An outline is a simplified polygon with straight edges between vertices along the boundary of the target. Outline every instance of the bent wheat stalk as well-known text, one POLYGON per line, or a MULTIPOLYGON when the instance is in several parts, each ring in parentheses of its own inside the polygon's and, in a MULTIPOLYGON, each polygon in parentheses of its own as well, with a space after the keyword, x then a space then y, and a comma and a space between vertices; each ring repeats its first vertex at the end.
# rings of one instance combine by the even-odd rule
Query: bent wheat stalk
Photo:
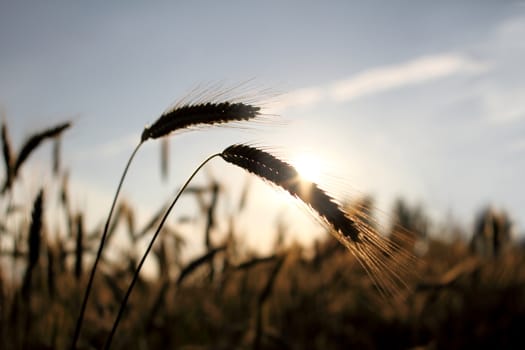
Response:
POLYGON ((199 126, 218 125, 233 122, 246 121, 254 119, 260 116, 260 107, 240 102, 220 101, 216 102, 197 102, 179 105, 161 115, 151 126, 144 128, 140 141, 129 158, 119 182, 108 216, 106 221, 98 250, 89 278, 79 316, 76 325, 71 348, 75 349, 77 340, 78 340, 83 319, 94 277, 103 249, 105 243, 110 222, 123 182, 132 161, 142 144, 147 140, 161 138, 177 131, 199 126))
POLYGON ((284 190, 309 207, 329 229, 336 238, 353 253, 379 288, 385 294, 394 294, 395 290, 403 281, 386 261, 383 255, 391 254, 393 249, 388 242, 367 226, 360 220, 353 220, 337 202, 316 184, 302 179, 293 166, 258 148, 241 144, 237 144, 226 148, 223 152, 210 156, 198 166, 181 188, 166 211, 137 267, 130 285, 122 302, 111 332, 105 345, 105 349, 109 349, 114 335, 121 319, 129 297, 138 278, 141 269, 168 216, 183 192, 200 169, 213 158, 219 156, 229 163, 234 164, 284 190))
POLYGON ((132 280, 124 297, 111 331, 105 344, 104 349, 109 349, 111 345, 113 337, 115 334, 132 291, 138 279, 141 269, 159 234, 172 209, 184 191, 191 181, 204 165, 214 158, 220 155, 218 154, 214 154, 201 163, 187 180, 178 192, 174 199, 164 214, 154 234, 139 263, 138 264, 132 280))

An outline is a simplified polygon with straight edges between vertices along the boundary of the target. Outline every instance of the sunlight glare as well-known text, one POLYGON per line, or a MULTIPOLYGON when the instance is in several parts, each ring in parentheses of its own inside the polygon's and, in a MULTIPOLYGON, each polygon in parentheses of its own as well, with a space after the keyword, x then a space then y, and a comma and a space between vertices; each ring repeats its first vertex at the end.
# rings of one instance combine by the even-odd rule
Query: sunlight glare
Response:
POLYGON ((319 183, 321 172, 321 163, 318 158, 310 154, 303 153, 293 158, 292 164, 303 179, 310 181, 310 182, 319 183))

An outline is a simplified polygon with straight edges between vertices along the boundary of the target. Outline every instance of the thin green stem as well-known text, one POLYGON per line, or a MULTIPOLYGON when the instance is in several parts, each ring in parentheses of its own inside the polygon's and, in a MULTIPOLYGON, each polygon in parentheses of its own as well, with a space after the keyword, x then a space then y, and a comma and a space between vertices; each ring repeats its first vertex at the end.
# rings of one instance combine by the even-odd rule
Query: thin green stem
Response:
POLYGON ((101 258, 103 249, 108 233, 109 226, 112 215, 125 177, 132 161, 143 142, 141 141, 136 147, 130 157, 127 163, 123 173, 120 179, 107 220, 105 224, 104 230, 101 239, 94 264, 92 268, 82 304, 80 313, 77 321, 74 335, 71 347, 72 350, 76 350, 76 344, 80 335, 81 328, 87 303, 92 286, 97 266, 101 258))
POLYGON ((187 180, 178 192, 176 196, 164 215, 161 220, 158 227, 151 240, 137 267, 132 280, 122 302, 116 319, 104 347, 106 350, 110 348, 112 341, 123 314, 125 308, 134 286, 138 279, 140 271, 160 232, 168 216, 176 203, 186 188, 194 177, 200 170, 200 169, 212 159, 222 154, 218 153, 209 157, 199 165, 187 180))

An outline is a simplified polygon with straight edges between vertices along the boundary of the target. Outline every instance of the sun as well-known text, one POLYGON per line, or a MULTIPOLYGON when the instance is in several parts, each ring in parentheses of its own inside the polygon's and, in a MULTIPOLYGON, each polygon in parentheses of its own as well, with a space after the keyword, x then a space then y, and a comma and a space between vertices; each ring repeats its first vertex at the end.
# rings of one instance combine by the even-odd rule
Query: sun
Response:
POLYGON ((318 158, 310 154, 305 153, 297 155, 291 162, 299 174, 303 179, 311 182, 318 183, 321 173, 321 163, 318 158))

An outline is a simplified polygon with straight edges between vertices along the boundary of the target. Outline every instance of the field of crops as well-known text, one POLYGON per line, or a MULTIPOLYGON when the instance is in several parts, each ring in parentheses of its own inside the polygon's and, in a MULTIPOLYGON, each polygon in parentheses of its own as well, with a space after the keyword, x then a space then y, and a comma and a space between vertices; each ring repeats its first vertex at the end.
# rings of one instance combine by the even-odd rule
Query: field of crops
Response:
MULTIPOLYGON (((506 214, 489 209, 481 211, 473 228, 462 228, 452 224, 439 228, 434 227, 421 209, 399 201, 390 215, 391 223, 384 233, 375 228, 371 203, 365 200, 339 207, 311 183, 307 183, 310 197, 291 181, 294 169, 261 150, 238 145, 226 150, 219 156, 286 190, 326 222, 326 236, 311 246, 286 245, 278 238, 271 254, 263 256, 245 249, 233 222, 221 233, 217 223, 227 219, 216 216, 216 207, 223 197, 221 183, 188 187, 188 195, 198 197, 204 227, 196 225, 192 235, 202 236, 204 252, 192 260, 181 259, 185 238, 172 223, 159 226, 167 206, 159 204, 159 211, 144 227, 138 227, 132 205, 123 201, 118 202, 111 223, 105 228, 86 229, 85 213, 71 211, 72 194, 67 187, 67 173, 60 164, 60 137, 71 125, 66 123, 32 135, 18 153, 12 149, 5 122, 2 129, 5 168, 0 233, 1 260, 0 271, 0 329, 2 348, 59 349, 75 346, 80 349, 109 348, 108 337, 113 333, 112 349, 148 349, 169 348, 192 349, 374 349, 515 348, 524 343, 521 332, 525 323, 525 257, 522 246, 513 240, 511 222, 506 214), (63 184, 57 194, 43 188, 28 204, 13 201, 12 192, 24 184, 18 175, 34 149, 49 141, 54 143, 53 173, 63 184), (159 234, 148 259, 155 262, 159 273, 147 276, 136 273, 145 242, 149 242, 155 231, 159 234), (61 207, 53 215, 60 216, 66 227, 65 232, 52 232, 50 223, 59 219, 45 216, 45 208, 51 196, 60 196, 61 207), (104 253, 111 249, 113 233, 119 230, 127 235, 130 247, 109 258, 104 253), (92 266, 103 235, 108 246, 102 254, 88 299, 86 292, 92 266), (84 299, 87 303, 84 315, 79 317, 84 299), (115 320, 119 311, 121 318, 117 329, 115 320), (265 163, 264 169, 251 166, 265 163), (133 289, 128 289, 132 280, 136 282, 133 289)), ((160 136, 148 130, 143 138, 160 136)), ((282 236, 286 228, 276 227, 282 236)))

